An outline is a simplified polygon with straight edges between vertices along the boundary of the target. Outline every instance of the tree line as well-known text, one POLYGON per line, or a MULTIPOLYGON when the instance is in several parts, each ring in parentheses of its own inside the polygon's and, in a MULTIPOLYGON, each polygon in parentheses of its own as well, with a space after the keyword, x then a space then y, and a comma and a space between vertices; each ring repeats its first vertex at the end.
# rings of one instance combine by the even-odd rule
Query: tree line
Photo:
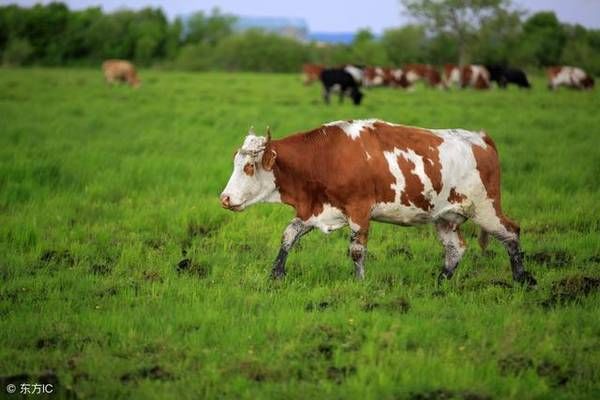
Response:
POLYGON ((561 23, 553 12, 539 12, 528 16, 521 10, 514 9, 510 0, 400 0, 416 23, 387 30, 378 38, 368 30, 359 30, 351 44, 324 45, 316 43, 307 43, 260 30, 234 31, 235 16, 222 13, 217 9, 209 13, 197 12, 184 22, 180 18, 170 22, 161 9, 148 7, 137 11, 123 10, 107 13, 96 7, 72 11, 63 3, 39 4, 29 8, 12 5, 0 6, 0 57, 4 65, 41 65, 45 66, 96 65, 106 58, 131 59, 139 65, 191 70, 296 72, 304 62, 334 65, 349 63, 372 65, 401 65, 407 63, 426 63, 437 64, 467 62, 513 65, 536 68, 552 65, 567 64, 581 66, 593 74, 600 75, 600 30, 561 23))

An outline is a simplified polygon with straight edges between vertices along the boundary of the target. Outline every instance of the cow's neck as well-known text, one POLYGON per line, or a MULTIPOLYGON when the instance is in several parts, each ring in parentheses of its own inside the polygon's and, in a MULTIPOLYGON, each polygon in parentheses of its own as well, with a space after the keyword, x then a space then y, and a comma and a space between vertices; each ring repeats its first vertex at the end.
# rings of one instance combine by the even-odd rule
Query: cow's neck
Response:
POLYGON ((315 162, 318 158, 318 152, 313 148, 316 144, 299 140, 296 136, 272 142, 271 146, 277 153, 277 159, 274 166, 275 181, 280 197, 280 201, 295 208, 298 216, 305 219, 321 210, 324 200, 325 191, 321 187, 318 179, 319 167, 315 162))

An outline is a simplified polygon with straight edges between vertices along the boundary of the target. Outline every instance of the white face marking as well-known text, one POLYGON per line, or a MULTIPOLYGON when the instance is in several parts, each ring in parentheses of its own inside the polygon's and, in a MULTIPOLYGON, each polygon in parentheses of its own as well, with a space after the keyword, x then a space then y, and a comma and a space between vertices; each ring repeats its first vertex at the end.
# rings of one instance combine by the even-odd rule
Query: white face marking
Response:
POLYGON ((354 140, 359 137, 363 129, 372 129, 375 123, 382 122, 377 119, 367 119, 365 120, 343 121, 336 121, 324 124, 326 126, 336 126, 343 130, 348 136, 354 140))
POLYGON ((346 217, 339 208, 334 207, 327 203, 323 204, 323 211, 319 215, 315 216, 311 216, 305 223, 308 225, 313 226, 319 229, 325 233, 329 233, 340 228, 344 227, 348 222, 346 217))
POLYGON ((229 196, 231 205, 239 210, 241 210, 252 204, 263 201, 270 202, 280 202, 280 195, 275 184, 275 177, 272 171, 268 171, 263 168, 261 164, 266 138, 249 134, 245 139, 241 148, 236 154, 234 158, 234 167, 233 172, 221 196, 229 196), (254 173, 251 177, 244 172, 244 167, 248 164, 254 165, 254 173))

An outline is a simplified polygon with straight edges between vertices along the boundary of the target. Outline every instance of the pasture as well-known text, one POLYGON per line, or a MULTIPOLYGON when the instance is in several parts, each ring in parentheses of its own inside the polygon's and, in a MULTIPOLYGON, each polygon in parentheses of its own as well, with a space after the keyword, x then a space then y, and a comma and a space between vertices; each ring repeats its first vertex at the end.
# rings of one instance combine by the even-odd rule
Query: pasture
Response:
POLYGON ((54 69, 3 69, 0 75, 0 377, 4 388, 8 382, 53 381, 61 398, 194 398, 527 399, 600 398, 600 92, 548 91, 543 77, 533 77, 533 91, 438 91, 419 87, 413 92, 390 89, 365 90, 363 106, 322 104, 320 86, 303 87, 298 74, 184 73, 141 70, 142 88, 105 86, 100 70, 54 69), (465 223, 468 250, 453 279, 442 287, 435 287, 443 253, 432 226, 409 228, 373 223, 364 282, 355 281, 348 253, 348 228, 329 234, 311 233, 289 254, 287 279, 278 283, 268 279, 283 230, 294 214, 286 205, 257 205, 240 214, 221 210, 218 197, 231 173, 233 153, 252 124, 259 133, 270 124, 275 139, 328 121, 372 117, 422 127, 485 129, 498 144, 503 170, 503 209, 521 224, 526 266, 538 280, 537 290, 527 290, 512 283, 508 256, 495 240, 485 255, 478 249, 475 226, 465 223))

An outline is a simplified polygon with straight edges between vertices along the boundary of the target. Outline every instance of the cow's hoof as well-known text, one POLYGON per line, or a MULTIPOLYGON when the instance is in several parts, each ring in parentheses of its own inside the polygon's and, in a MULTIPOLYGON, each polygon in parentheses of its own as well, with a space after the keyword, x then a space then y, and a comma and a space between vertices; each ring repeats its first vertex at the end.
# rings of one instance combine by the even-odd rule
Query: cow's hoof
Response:
POLYGON ((451 279, 453 274, 452 273, 445 270, 442 270, 438 276, 437 278, 437 282, 438 286, 440 286, 444 284, 447 281, 451 279))
POLYGON ((271 276, 273 280, 281 280, 286 277, 284 276, 286 275, 285 271, 281 270, 272 270, 271 276))
POLYGON ((518 282, 522 284, 530 287, 534 287, 537 286, 537 281, 533 276, 533 275, 526 271, 524 271, 522 275, 521 275, 515 279, 518 282))

